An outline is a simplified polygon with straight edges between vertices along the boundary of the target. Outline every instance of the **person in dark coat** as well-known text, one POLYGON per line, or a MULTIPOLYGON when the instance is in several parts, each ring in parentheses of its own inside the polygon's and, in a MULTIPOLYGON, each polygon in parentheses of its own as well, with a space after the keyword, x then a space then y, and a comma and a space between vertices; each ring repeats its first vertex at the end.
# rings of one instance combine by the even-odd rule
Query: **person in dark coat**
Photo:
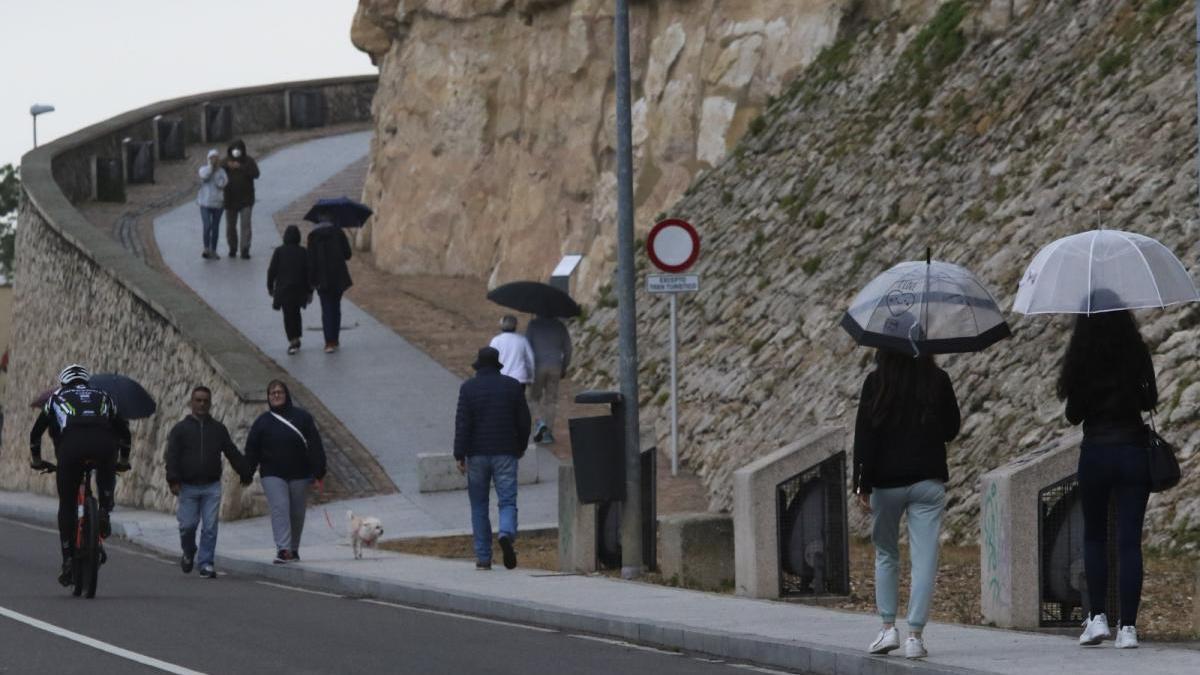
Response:
POLYGON ((340 302, 343 293, 353 285, 346 262, 351 258, 351 248, 348 239, 343 230, 322 217, 322 221, 308 234, 307 245, 310 283, 316 290, 321 303, 323 328, 326 353, 334 353, 339 347, 339 336, 341 320, 340 302))
POLYGON ((255 202, 255 194, 254 181, 261 175, 256 162, 247 152, 243 140, 237 139, 228 147, 227 156, 223 164, 227 179, 224 191, 224 207, 226 214, 226 233, 228 248, 228 256, 233 260, 240 250, 241 258, 248 260, 252 234, 252 208, 255 202), (239 239, 239 221, 240 223, 240 242, 239 239))
POLYGON ((184 573, 190 573, 194 564, 198 564, 200 576, 208 578, 216 578, 214 562, 222 488, 222 454, 239 474, 243 473, 244 458, 230 437, 227 428, 210 414, 212 398, 211 390, 204 386, 195 386, 189 402, 190 413, 172 428, 168 436, 165 456, 167 481, 172 494, 178 497, 177 513, 182 549, 181 567, 184 573), (200 544, 197 549, 196 537, 197 527, 202 525, 200 544))
POLYGON ((267 272, 267 288, 273 299, 273 309, 282 310, 285 332, 289 344, 287 354, 295 354, 301 346, 302 329, 301 320, 301 308, 307 306, 311 299, 312 290, 308 276, 307 255, 300 243, 300 231, 296 225, 288 225, 283 236, 283 244, 274 250, 267 272))
POLYGON ((510 570, 516 566, 516 553, 513 545, 517 531, 517 479, 518 461, 524 454, 530 434, 531 418, 522 385, 516 380, 502 374, 498 351, 490 346, 479 350, 474 366, 477 375, 461 384, 457 405, 455 425, 454 454, 460 472, 467 475, 477 570, 491 570, 492 548, 492 534, 489 516, 489 485, 494 482, 499 512, 499 539, 505 567, 510 570))
POLYGON ((251 427, 246 440, 243 481, 248 482, 257 468, 269 507, 272 529, 277 551, 274 563, 281 564, 299 560, 298 550, 304 525, 307 491, 310 486, 319 490, 326 471, 326 458, 321 439, 311 414, 292 403, 289 390, 282 381, 272 379, 267 388, 269 410, 258 417, 251 427))

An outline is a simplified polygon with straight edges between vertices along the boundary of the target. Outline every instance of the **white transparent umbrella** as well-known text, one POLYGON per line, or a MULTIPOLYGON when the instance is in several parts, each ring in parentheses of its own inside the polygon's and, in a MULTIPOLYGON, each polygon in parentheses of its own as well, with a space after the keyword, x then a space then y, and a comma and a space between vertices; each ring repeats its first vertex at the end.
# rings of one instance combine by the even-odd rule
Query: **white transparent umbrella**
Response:
POLYGON ((1117 310, 1159 307, 1200 300, 1200 294, 1180 260, 1166 247, 1154 239, 1139 234, 1117 230, 1095 230, 1058 239, 1041 249, 1027 268, 1020 282, 1013 306, 1014 311, 1026 314, 1059 313, 1087 314, 1117 310))
POLYGON ((927 260, 901 263, 876 276, 856 295, 840 324, 859 344, 917 355, 979 351, 1010 335, 1010 330, 991 294, 971 272, 960 266, 944 262, 927 260))

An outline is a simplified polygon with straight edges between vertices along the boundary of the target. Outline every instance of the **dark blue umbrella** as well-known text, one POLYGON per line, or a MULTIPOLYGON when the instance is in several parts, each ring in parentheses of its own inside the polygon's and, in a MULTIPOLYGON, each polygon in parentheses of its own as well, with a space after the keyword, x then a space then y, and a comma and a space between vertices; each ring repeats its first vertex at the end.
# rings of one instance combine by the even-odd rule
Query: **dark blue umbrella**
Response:
POLYGON ((156 403, 152 396, 136 381, 126 376, 117 374, 96 374, 91 377, 88 383, 91 387, 107 392, 115 401, 118 413, 126 419, 139 419, 151 416, 156 411, 156 403))
POLYGON ((340 227, 361 227, 367 218, 372 215, 373 211, 365 205, 343 196, 343 197, 318 200, 304 216, 304 220, 316 223, 326 220, 340 227))

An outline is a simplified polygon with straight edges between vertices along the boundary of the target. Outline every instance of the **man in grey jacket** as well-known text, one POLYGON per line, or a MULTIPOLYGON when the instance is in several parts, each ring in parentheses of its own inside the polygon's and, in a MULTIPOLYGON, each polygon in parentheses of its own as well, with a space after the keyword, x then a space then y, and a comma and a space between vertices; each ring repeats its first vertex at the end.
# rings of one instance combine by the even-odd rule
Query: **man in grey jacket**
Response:
MULTIPOLYGON (((178 497, 177 515, 182 547, 181 567, 184 573, 191 573, 194 563, 199 562, 200 575, 207 578, 216 578, 214 563, 221 497, 222 453, 240 476, 243 472, 244 458, 232 441, 226 427, 210 415, 212 395, 208 388, 201 385, 193 389, 189 403, 191 413, 173 427, 168 435, 166 455, 167 480, 171 493, 178 497), (203 522, 198 549, 196 541, 196 529, 203 522)), ((243 485, 250 484, 244 478, 243 485)))
POLYGON ((570 337, 566 327, 558 318, 539 315, 528 323, 526 330, 526 338, 530 344, 534 355, 534 376, 531 391, 533 406, 537 419, 534 428, 534 441, 540 443, 554 443, 552 431, 556 415, 559 382, 564 376, 571 359, 572 350, 570 337))

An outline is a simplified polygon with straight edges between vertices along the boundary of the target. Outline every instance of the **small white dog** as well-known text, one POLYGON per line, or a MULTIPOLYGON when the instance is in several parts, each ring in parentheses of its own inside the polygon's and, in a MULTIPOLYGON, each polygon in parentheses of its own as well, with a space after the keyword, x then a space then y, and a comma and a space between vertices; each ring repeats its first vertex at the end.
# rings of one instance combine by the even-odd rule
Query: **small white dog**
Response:
POLYGON ((351 511, 346 511, 350 522, 350 535, 355 559, 362 559, 362 546, 374 548, 384 532, 380 519, 375 517, 364 517, 356 515, 351 511))

